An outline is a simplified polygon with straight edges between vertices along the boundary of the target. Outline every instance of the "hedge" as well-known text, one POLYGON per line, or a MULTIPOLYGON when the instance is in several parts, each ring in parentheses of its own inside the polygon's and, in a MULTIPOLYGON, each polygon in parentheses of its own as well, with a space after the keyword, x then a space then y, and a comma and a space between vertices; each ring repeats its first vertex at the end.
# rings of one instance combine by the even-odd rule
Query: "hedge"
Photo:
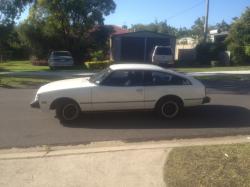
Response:
POLYGON ((87 69, 94 70, 98 70, 103 69, 107 67, 113 63, 112 61, 107 60, 105 61, 95 61, 85 62, 85 66, 86 64, 87 69))
POLYGON ((48 61, 46 60, 31 60, 32 64, 32 65, 37 66, 48 66, 48 61))

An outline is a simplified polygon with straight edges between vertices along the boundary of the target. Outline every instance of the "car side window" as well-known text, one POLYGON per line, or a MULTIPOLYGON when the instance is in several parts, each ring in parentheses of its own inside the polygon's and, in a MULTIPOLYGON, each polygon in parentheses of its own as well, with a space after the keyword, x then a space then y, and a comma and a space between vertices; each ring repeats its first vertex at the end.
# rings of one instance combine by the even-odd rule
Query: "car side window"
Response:
POLYGON ((142 71, 126 70, 119 70, 112 72, 102 83, 102 85, 109 86, 142 86, 143 84, 143 73, 142 71))
POLYGON ((189 85, 191 84, 190 81, 184 78, 180 77, 179 76, 166 73, 162 72, 154 71, 145 71, 144 78, 144 84, 147 86, 152 86, 169 85, 189 85))
POLYGON ((162 73, 163 72, 151 71, 145 71, 144 77, 144 81, 145 85, 151 86, 150 85, 154 86, 163 85, 168 85, 172 77, 170 74, 162 73))
POLYGON ((174 75, 173 75, 171 80, 170 83, 172 85, 191 85, 191 82, 188 80, 184 78, 174 75))
POLYGON ((129 82, 128 86, 143 86, 143 78, 144 74, 143 76, 143 71, 136 70, 134 71, 130 70, 132 71, 129 71, 129 82))

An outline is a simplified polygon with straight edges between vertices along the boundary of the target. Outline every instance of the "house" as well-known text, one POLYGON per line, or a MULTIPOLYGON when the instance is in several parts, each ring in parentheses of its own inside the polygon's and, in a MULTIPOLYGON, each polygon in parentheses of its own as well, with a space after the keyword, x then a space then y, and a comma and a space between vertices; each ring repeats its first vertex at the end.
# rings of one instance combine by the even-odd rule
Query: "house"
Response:
POLYGON ((198 43, 198 40, 190 37, 185 37, 177 40, 176 48, 176 52, 175 59, 181 61, 194 61, 196 58, 196 51, 195 49, 198 43))
POLYGON ((132 62, 151 63, 151 58, 153 50, 156 45, 165 46, 171 46, 173 52, 175 53, 176 38, 174 36, 147 31, 137 31, 139 32, 115 33, 111 36, 111 56, 110 54, 111 60, 112 60, 119 63, 120 62, 132 62))
POLYGON ((215 30, 211 30, 209 33, 210 40, 214 43, 218 43, 223 42, 225 41, 229 33, 230 32, 226 31, 221 32, 221 31, 217 29, 215 30))

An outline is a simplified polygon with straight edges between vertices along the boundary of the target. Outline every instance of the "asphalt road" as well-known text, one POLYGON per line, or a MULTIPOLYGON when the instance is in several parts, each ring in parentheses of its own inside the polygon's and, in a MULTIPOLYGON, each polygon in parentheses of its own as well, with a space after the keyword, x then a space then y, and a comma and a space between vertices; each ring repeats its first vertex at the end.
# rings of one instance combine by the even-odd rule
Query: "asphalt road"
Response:
POLYGON ((222 83, 207 81, 209 96, 213 99, 210 104, 192 108, 186 109, 183 115, 179 119, 168 121, 158 119, 153 113, 147 112, 106 113, 87 114, 83 114, 78 122, 69 126, 64 126, 59 123, 52 112, 48 114, 36 109, 31 109, 29 104, 37 90, 31 89, 6 89, 0 88, 0 148, 19 147, 25 147, 43 145, 66 145, 88 143, 95 141, 102 141, 119 140, 131 142, 134 141, 143 141, 182 138, 205 137, 209 137, 231 135, 243 135, 250 134, 250 82, 226 82, 222 83))

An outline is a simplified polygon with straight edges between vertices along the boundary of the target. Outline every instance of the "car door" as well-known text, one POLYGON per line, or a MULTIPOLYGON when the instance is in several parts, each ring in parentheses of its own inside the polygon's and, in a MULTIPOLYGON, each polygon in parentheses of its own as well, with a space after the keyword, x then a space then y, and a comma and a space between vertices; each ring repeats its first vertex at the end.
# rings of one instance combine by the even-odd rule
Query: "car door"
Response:
POLYGON ((182 98, 190 97, 191 94, 192 96, 192 87, 190 87, 191 83, 187 80, 184 78, 169 73, 157 71, 145 71, 144 75, 145 93, 145 107, 146 109, 150 109, 154 108, 157 101, 162 97, 168 95, 173 95, 178 96, 182 98))
POLYGON ((93 110, 119 110, 140 109, 144 109, 144 98, 143 75, 143 71, 125 70, 117 70, 112 72, 111 72, 109 76, 104 80, 100 84, 100 85, 92 89, 92 102, 93 110))

